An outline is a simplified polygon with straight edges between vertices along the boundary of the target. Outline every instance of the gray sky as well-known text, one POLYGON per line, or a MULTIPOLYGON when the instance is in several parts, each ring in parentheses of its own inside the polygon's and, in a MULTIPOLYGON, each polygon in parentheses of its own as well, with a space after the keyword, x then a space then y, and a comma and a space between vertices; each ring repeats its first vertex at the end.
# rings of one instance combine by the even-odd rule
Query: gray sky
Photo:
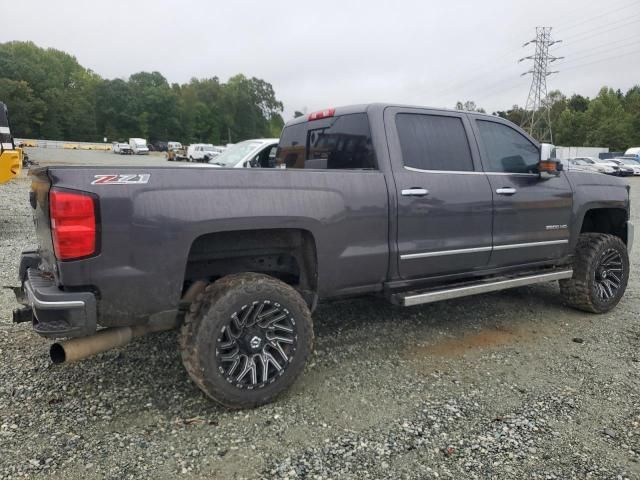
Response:
POLYGON ((516 60, 533 52, 533 45, 523 49, 521 45, 535 36, 535 26, 553 26, 553 37, 564 41, 552 48, 555 54, 567 58, 556 63, 560 73, 549 77, 548 88, 594 96, 603 84, 624 90, 640 82, 640 0, 612 0, 606 3, 580 0, 541 0, 526 2, 519 0, 369 1, 214 1, 113 0, 100 2, 77 0, 23 0, 3 3, 0 41, 31 40, 43 47, 54 47, 74 55, 82 65, 107 78, 126 77, 141 70, 161 72, 171 82, 186 82, 192 77, 218 77, 224 80, 237 73, 263 78, 274 86, 278 98, 285 103, 285 120, 297 109, 313 110, 353 103, 385 101, 452 108, 457 100, 472 100, 490 112, 526 102, 531 77, 519 77, 530 65, 516 60))

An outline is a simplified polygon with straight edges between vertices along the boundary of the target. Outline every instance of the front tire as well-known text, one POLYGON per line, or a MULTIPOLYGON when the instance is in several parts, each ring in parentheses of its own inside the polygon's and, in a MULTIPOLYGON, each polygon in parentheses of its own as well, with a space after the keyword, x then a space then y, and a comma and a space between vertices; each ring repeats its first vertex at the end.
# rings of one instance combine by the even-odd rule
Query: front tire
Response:
POLYGON ((577 309, 594 313, 603 313, 607 312, 616 306, 624 294, 627 285, 629 272, 629 260, 626 246, 621 239, 613 235, 596 233, 582 233, 579 238, 577 243, 573 268, 573 278, 559 281, 562 296, 569 305, 577 309))
POLYGON ((301 296, 290 286, 272 277, 255 273, 240 273, 226 276, 209 285, 192 305, 182 328, 180 342, 183 363, 191 378, 210 398, 229 408, 253 408, 270 402, 291 385, 302 372, 313 345, 313 327, 310 311, 301 296))

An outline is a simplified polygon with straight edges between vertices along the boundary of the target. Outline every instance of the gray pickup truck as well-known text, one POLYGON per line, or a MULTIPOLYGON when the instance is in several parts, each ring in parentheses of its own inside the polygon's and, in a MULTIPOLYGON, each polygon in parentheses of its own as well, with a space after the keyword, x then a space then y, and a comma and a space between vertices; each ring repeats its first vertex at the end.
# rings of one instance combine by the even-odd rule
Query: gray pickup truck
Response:
POLYGON ((51 167, 34 170, 31 197, 39 247, 22 254, 16 295, 24 306, 13 313, 15 322, 31 321, 36 332, 50 338, 67 338, 50 347, 54 363, 77 360, 128 342, 131 338, 153 331, 181 327, 180 348, 184 364, 193 381, 211 398, 234 409, 267 403, 290 385, 301 372, 313 346, 312 312, 320 299, 376 294, 404 307, 558 279, 566 304, 594 314, 608 311, 620 301, 627 284, 634 226, 629 222, 629 186, 619 179, 596 173, 563 171, 559 162, 541 156, 539 144, 514 124, 496 117, 481 114, 385 104, 372 104, 329 109, 293 120, 283 128, 274 169, 230 169, 154 167, 51 167))

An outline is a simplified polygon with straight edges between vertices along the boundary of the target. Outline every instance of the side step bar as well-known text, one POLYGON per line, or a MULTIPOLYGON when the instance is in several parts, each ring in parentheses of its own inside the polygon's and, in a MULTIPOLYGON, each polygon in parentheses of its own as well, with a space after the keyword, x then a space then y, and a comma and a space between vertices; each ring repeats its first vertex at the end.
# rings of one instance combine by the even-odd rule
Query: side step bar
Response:
POLYGON ((403 306, 411 306, 467 296, 502 290, 517 287, 558 280, 571 278, 573 274, 573 270, 563 270, 546 273, 513 278, 504 279, 492 281, 486 281, 443 289, 433 289, 425 291, 412 291, 393 294, 390 299, 392 303, 403 306))

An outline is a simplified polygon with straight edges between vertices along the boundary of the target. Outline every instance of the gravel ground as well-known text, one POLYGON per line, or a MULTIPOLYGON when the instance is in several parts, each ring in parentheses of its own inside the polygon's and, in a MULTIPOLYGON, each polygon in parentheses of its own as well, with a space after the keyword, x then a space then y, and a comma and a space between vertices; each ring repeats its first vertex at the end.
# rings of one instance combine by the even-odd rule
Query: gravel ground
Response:
MULTIPOLYGON (((315 314, 316 350, 303 377, 277 403, 249 411, 228 411, 208 401, 189 380, 180 363, 175 332, 146 337, 124 347, 69 366, 52 366, 47 355, 48 341, 32 334, 28 325, 12 325, 10 315, 15 303, 9 290, 0 291, 0 354, 4 360, 0 373, 0 478, 44 478, 53 475, 66 479, 123 478, 409 478, 617 479, 640 478, 640 302, 638 276, 633 272, 625 298, 614 311, 597 317, 563 307, 556 284, 540 285, 406 309, 390 306, 380 299, 368 298, 322 305, 315 314)), ((0 186, 0 285, 15 285, 16 263, 20 250, 34 241, 27 195, 29 183, 25 178, 0 186)), ((161 157, 117 157, 102 153, 34 151, 31 156, 45 164, 49 161, 75 163, 143 162, 165 164, 161 157)), ((640 202, 636 196, 631 212, 639 225, 640 202)), ((639 266, 639 248, 635 249, 632 268, 639 266)), ((630 179, 633 189, 640 187, 640 179, 630 179)))

